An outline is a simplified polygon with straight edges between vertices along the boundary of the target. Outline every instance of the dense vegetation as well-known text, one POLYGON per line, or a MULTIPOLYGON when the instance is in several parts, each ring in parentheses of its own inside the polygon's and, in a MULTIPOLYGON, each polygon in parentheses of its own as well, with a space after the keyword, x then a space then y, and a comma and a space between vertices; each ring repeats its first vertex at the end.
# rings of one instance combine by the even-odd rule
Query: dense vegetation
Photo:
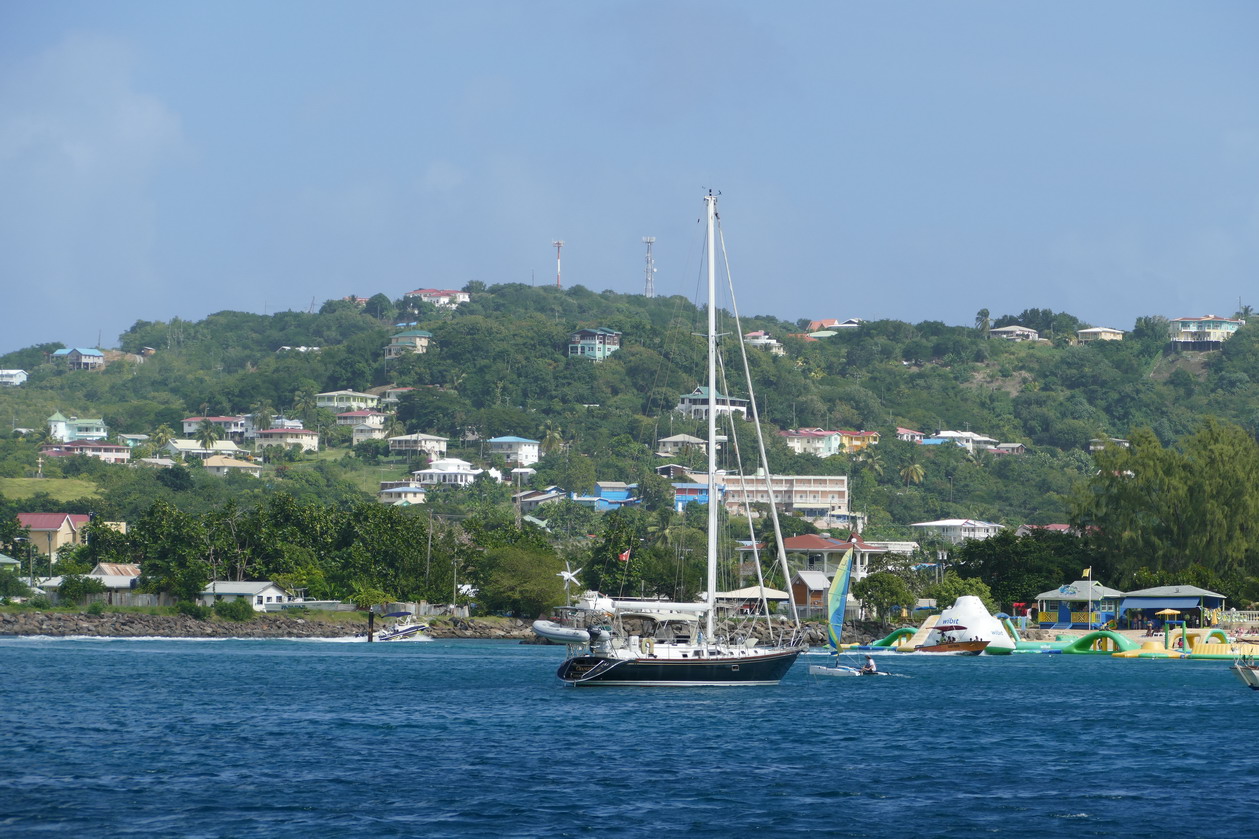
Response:
MULTIPOLYGON (((106 534, 72 558, 72 569, 102 558, 142 560, 148 587, 186 594, 212 575, 234 579, 271 577, 331 598, 363 593, 441 601, 467 597, 462 582, 477 587, 483 608, 535 613, 560 599, 563 562, 582 569, 583 585, 624 592, 690 597, 703 583, 696 565, 703 519, 673 512, 668 482, 654 473, 657 438, 702 430, 670 410, 702 375, 704 311, 679 297, 649 299, 606 292, 473 283, 471 301, 452 311, 375 294, 365 307, 331 300, 317 313, 217 313, 199 322, 136 322, 102 371, 70 371, 46 361, 54 342, 0 356, 0 368, 21 367, 31 374, 25 386, 0 390, 0 407, 16 427, 35 430, 0 438, 0 551, 18 554, 12 515, 22 511, 92 512, 101 520, 129 522, 128 535, 106 534), (479 441, 508 433, 544 441, 535 484, 588 492, 596 479, 638 483, 643 504, 603 516, 569 502, 541 509, 547 530, 520 520, 510 502, 512 488, 486 480, 465 491, 434 491, 423 508, 379 506, 370 495, 379 480, 403 477, 418 464, 390 458, 383 442, 350 446, 349 430, 313 403, 315 392, 412 385, 397 411, 390 433, 426 432, 452 437, 450 454, 490 466, 479 441), (38 459, 48 416, 54 413, 103 417, 113 432, 151 434, 150 454, 191 415, 283 413, 321 431, 322 452, 274 457, 261 478, 211 476, 195 463, 166 470, 116 468, 84 457, 38 459), (623 332, 624 348, 601 363, 565 356, 568 335, 581 326, 605 326, 623 332), (387 361, 381 351, 398 323, 414 323, 434 335, 430 352, 387 361), (67 498, 56 489, 66 477, 88 482, 96 491, 67 498), (18 488, 42 468, 44 493, 18 488), (633 562, 615 560, 631 548, 633 562)), ((1166 319, 1140 316, 1122 342, 1073 343, 1080 321, 1067 314, 1031 308, 1017 315, 978 314, 974 326, 876 320, 817 341, 794 336, 805 325, 757 315, 722 331, 764 329, 783 342, 785 355, 748 351, 773 471, 781 474, 849 474, 853 509, 868 514, 867 538, 915 539, 910 522, 953 517, 999 521, 1010 529, 1000 538, 954 550, 955 571, 987 582, 999 603, 1021 599, 1074 578, 1085 564, 1118 589, 1170 579, 1199 581, 1242 601, 1259 599, 1258 471, 1255 438, 1259 428, 1259 330, 1244 327, 1215 353, 1178 352, 1169 345, 1166 319), (808 426, 878 430, 882 443, 862 453, 821 459, 792 453, 773 430, 808 426), (1026 455, 1002 455, 897 441, 898 425, 922 431, 965 429, 1028 446, 1026 455), (1049 342, 1017 343, 987 338, 987 329, 1008 323, 1039 329, 1049 342), (1042 534, 1016 539, 1015 525, 1075 523, 1085 537, 1042 534), (1089 455, 1089 441, 1108 437, 1131 438, 1132 446, 1089 455)), ((919 596, 929 584, 907 563, 886 572, 919 596)), ((734 429, 745 452, 754 447, 750 422, 734 429)), ((749 538, 747 521, 734 518, 727 538, 749 538)), ((746 396, 734 381, 721 389, 746 396)))

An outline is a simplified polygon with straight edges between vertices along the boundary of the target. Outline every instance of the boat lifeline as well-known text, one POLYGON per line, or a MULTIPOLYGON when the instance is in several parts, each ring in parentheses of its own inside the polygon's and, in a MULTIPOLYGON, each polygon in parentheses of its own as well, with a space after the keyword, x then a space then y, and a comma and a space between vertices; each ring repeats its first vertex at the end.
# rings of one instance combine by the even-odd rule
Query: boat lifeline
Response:
MULTIPOLYGON (((781 680, 803 650, 798 617, 788 628, 767 623, 770 640, 764 647, 753 634, 719 636, 715 619, 717 586, 718 496, 716 488, 718 398, 716 296, 716 194, 706 195, 708 292, 707 447, 707 484, 710 488, 707 524, 707 588, 703 601, 694 603, 645 600, 611 600, 611 611, 598 613, 572 636, 558 631, 564 627, 548 620, 534 623, 537 635, 568 644, 568 655, 557 671, 558 679, 575 686, 675 686, 774 685, 781 680)), ((753 424, 757 430, 762 464, 765 459, 754 395, 749 392, 753 424)), ((780 558, 785 558, 775 512, 771 506, 780 558)), ((737 449, 733 433, 730 444, 737 449)))

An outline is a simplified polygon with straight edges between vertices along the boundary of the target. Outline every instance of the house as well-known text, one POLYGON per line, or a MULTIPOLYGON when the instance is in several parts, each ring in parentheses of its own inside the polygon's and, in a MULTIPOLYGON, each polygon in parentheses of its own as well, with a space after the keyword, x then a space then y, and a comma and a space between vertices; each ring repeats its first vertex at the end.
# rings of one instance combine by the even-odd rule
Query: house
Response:
POLYGON ((364 424, 379 428, 383 428, 388 415, 380 412, 369 410, 355 410, 336 414, 336 425, 347 425, 352 427, 357 425, 364 424))
POLYGON ((123 444, 130 448, 134 448, 149 441, 151 435, 143 434, 119 434, 115 436, 123 444))
POLYGON ((453 290, 425 289, 419 289, 403 294, 404 298, 409 299, 414 298, 441 308, 456 309, 461 303, 470 302, 470 294, 466 292, 453 290))
POLYGON ((533 512, 543 505, 556 502, 568 498, 568 494, 557 486, 553 485, 540 490, 528 489, 515 493, 512 498, 513 505, 523 512, 533 512))
POLYGON ((1225 318, 1214 315, 1209 315, 1202 317, 1182 317, 1170 321, 1171 342, 1185 349, 1209 350, 1217 348, 1221 343, 1229 338, 1239 329, 1246 324, 1246 320, 1225 318))
POLYGON ((1026 453, 1026 447, 1020 443, 999 443, 984 449, 988 452, 994 454, 1013 454, 1020 455, 1026 453))
POLYGON ((41 454, 53 457, 62 457, 78 455, 90 456, 108 463, 124 463, 129 461, 131 456, 131 448, 125 445, 115 444, 102 441, 81 440, 64 443, 54 443, 43 446, 40 450, 41 454))
POLYGON ((689 450, 699 451, 703 453, 707 453, 707 442, 700 438, 686 434, 678 434, 669 437, 663 438, 658 441, 656 453, 663 457, 671 457, 689 450))
MULTIPOLYGON (((679 403, 674 410, 696 419, 706 419, 708 415, 708 402, 709 394, 707 386, 698 386, 692 393, 681 396, 679 403)), ((748 410, 748 400, 723 395, 718 392, 715 396, 715 410, 717 414, 738 412, 746 421, 748 410)))
POLYGON ((827 594, 830 582, 826 574, 820 571, 802 570, 796 572, 792 579, 791 588, 794 602, 801 608, 808 611, 825 610, 827 603, 827 594))
POLYGON ((934 438, 938 440, 950 441, 972 453, 978 450, 997 445, 999 441, 994 438, 968 431, 942 430, 937 432, 934 438))
POLYGON ((792 556, 803 556, 803 561, 797 560, 793 563, 801 566, 801 570, 819 571, 831 578, 847 550, 853 550, 852 582, 858 581, 870 575, 870 558, 890 553, 909 556, 919 547, 917 542, 866 541, 857 533, 851 532, 848 541, 820 534, 804 534, 782 540, 790 564, 793 564, 792 556))
POLYGON ((627 484, 623 482, 605 481, 596 481, 594 493, 588 496, 580 495, 574 492, 570 496, 571 500, 583 506, 591 507, 600 512, 604 512, 639 503, 641 499, 633 496, 633 490, 637 489, 637 484, 627 484))
MULTIPOLYGON (((673 482, 674 494, 674 510, 681 513, 687 505, 693 502, 707 504, 710 498, 709 485, 705 483, 689 481, 685 482, 673 482)), ((717 494, 720 499, 725 494, 725 487, 720 484, 715 484, 717 494)))
POLYGON ((400 402, 400 398, 405 395, 414 391, 414 387, 405 387, 392 386, 384 388, 381 403, 384 405, 395 406, 400 402))
POLYGON ((271 415, 265 429, 259 428, 255 420, 255 415, 244 415, 245 430, 244 441, 252 441, 256 440, 260 431, 278 430, 285 429, 292 430, 305 428, 301 420, 288 418, 282 415, 271 415))
POLYGON ((934 534, 953 544, 958 544, 967 539, 983 540, 998 534, 1005 527, 1000 524, 969 519, 948 519, 928 522, 914 523, 909 526, 921 529, 925 532, 934 534))
POLYGON ((381 440, 385 439, 387 431, 382 427, 373 425, 366 423, 353 426, 352 431, 352 443, 355 444, 370 440, 381 440))
POLYGON ((1084 343, 1098 341, 1122 341, 1125 333, 1123 330, 1105 327, 1094 327, 1090 328, 1077 330, 1077 338, 1080 343, 1084 343))
POLYGON ((260 477, 262 465, 217 454, 208 456, 204 460, 204 468, 212 474, 222 476, 232 473, 237 473, 249 475, 253 477, 260 477))
POLYGON ((767 481, 763 474, 746 475, 717 475, 717 481, 725 487, 724 503, 731 513, 742 514, 748 504, 769 504, 773 501, 781 512, 800 515, 809 519, 832 519, 849 516, 848 478, 844 475, 812 475, 796 476, 770 475, 767 481))
POLYGON ((246 431, 246 416, 194 416, 182 419, 183 432, 186 437, 193 437, 207 424, 219 429, 224 439, 231 439, 237 442, 243 441, 246 431))
POLYGON ((64 548, 82 544, 82 530, 91 520, 90 515, 61 513, 19 513, 17 517, 19 525, 29 533, 29 545, 50 557, 55 562, 59 551, 64 548))
POLYGON ((448 438, 439 436, 419 433, 388 438, 390 454, 397 454, 422 452, 434 459, 444 458, 447 450, 448 438))
POLYGON ((104 364, 104 354, 99 349, 91 348, 64 348, 53 352, 51 356, 51 361, 64 361, 70 370, 93 370, 100 369, 104 364))
POLYGON ((822 458, 839 454, 843 449, 843 444, 839 432, 826 430, 819 428, 802 428, 781 431, 777 432, 791 450, 799 454, 807 454, 822 458))
POLYGON ((426 353, 433 336, 429 331, 416 329, 409 329, 391 336, 389 344, 384 348, 384 358, 389 359, 399 358, 406 354, 421 354, 426 353))
POLYGON ((1013 341, 1034 341, 1039 340, 1039 336, 1038 331, 1021 326, 1015 325, 1009 325, 1004 327, 994 328, 989 330, 989 337, 995 337, 1013 341))
POLYGON ((875 431, 853 430, 840 430, 836 432, 839 436, 844 452, 857 452, 871 446, 878 445, 880 438, 879 433, 875 431))
POLYGON ((1164 624, 1168 616, 1158 612, 1170 609, 1180 612, 1174 619, 1187 621, 1202 628, 1218 623, 1223 616, 1225 600, 1224 595, 1192 585, 1170 585, 1131 591, 1124 593, 1118 605, 1115 616, 1120 625, 1137 628, 1156 620, 1157 624, 1164 624))
POLYGON ((379 396, 347 390, 334 391, 316 394, 316 406, 335 411, 374 409, 379 404, 379 396))
POLYGON ((72 442, 78 440, 104 440, 108 435, 108 429, 102 419, 80 419, 76 417, 67 418, 58 411, 48 418, 49 432, 49 438, 64 442, 72 442))
POLYGON ((785 350, 779 341, 775 339, 767 332, 763 330, 758 330, 744 334, 744 341, 745 346, 765 349, 775 355, 785 355, 785 350))
POLYGON ((1037 532, 1042 532, 1063 533, 1075 535, 1077 532, 1068 524, 1060 523, 1042 525, 1022 524, 1016 530, 1016 536, 1021 537, 1037 532))
POLYGON ((1037 606, 1036 613, 1030 616, 1032 622, 1046 628, 1094 628, 1115 618, 1121 610, 1120 602, 1126 595, 1094 580, 1078 580, 1054 590, 1040 593, 1035 598, 1037 606))
POLYGON ((381 503, 398 506, 407 506, 425 503, 427 490, 420 484, 413 482, 404 482, 386 487, 382 485, 377 494, 377 500, 381 503))
POLYGON ((469 462, 455 458, 448 458, 433 461, 426 469, 414 471, 413 475, 421 485, 448 485, 460 487, 465 487, 474 482, 477 476, 483 474, 484 470, 472 466, 469 462))
POLYGON ((602 327, 579 329, 571 335, 567 349, 567 355, 571 357, 580 357, 600 361, 620 349, 622 333, 617 331, 602 327))
POLYGON ((217 601, 248 600, 256 612, 265 611, 265 603, 282 603, 296 601, 296 597, 271 581, 244 582, 212 581, 199 593, 198 600, 202 605, 211 605, 217 601))
POLYGON ((922 432, 902 427, 896 427, 896 433, 897 439, 904 441, 920 444, 923 442, 925 436, 922 432))
POLYGON ((317 430, 300 428, 274 428, 256 431, 254 451, 259 451, 269 446, 278 446, 286 448, 297 446, 303 451, 319 451, 319 436, 317 430))
POLYGON ((27 381, 28 375, 26 371, 18 369, 4 369, 0 371, 0 387, 13 387, 20 386, 27 381))
POLYGON ((515 463, 525 467, 537 462, 540 458, 540 445, 539 441, 513 436, 503 436, 488 439, 490 456, 501 455, 507 463, 515 463))
POLYGON ((1130 448, 1130 443, 1127 439, 1110 437, 1105 439, 1095 438, 1090 440, 1088 451, 1094 453, 1102 450, 1108 445, 1115 445, 1124 448, 1130 448))
POLYGON ((162 449, 174 456, 187 459, 193 457, 204 458, 214 454, 229 456, 246 454, 233 440, 215 440, 208 449, 202 446, 199 441, 191 439, 176 438, 167 443, 162 449))

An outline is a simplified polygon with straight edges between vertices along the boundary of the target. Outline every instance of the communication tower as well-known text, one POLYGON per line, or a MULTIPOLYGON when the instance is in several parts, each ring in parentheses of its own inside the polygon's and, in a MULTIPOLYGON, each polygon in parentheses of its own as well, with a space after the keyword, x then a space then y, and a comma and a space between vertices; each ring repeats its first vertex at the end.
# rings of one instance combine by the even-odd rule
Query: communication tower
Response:
POLYGON ((646 246, 645 286, 644 293, 645 298, 655 298, 654 281, 654 274, 656 270, 654 266, 653 249, 653 245, 656 240, 655 236, 646 236, 641 239, 646 246))
POLYGON ((557 266, 556 270, 557 274, 557 288, 562 288, 561 277, 561 250, 565 243, 561 240, 553 240, 553 245, 556 249, 556 260, 557 266))

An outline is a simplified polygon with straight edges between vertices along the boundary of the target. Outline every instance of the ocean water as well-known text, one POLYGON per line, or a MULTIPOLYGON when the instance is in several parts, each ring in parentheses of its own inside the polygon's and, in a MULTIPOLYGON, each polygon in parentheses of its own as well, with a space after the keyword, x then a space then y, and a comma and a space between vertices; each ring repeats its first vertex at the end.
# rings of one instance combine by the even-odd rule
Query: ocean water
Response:
POLYGON ((818 679, 806 673, 823 656, 803 656, 780 687, 568 689, 553 678, 564 650, 502 642, 443 641, 377 645, 313 641, 201 641, 2 638, 0 642, 0 837, 722 837, 763 836, 943 837, 1236 836, 1255 833, 1259 694, 1242 686, 1221 662, 1152 661, 1052 655, 975 658, 882 655, 879 665, 895 677, 818 679))

